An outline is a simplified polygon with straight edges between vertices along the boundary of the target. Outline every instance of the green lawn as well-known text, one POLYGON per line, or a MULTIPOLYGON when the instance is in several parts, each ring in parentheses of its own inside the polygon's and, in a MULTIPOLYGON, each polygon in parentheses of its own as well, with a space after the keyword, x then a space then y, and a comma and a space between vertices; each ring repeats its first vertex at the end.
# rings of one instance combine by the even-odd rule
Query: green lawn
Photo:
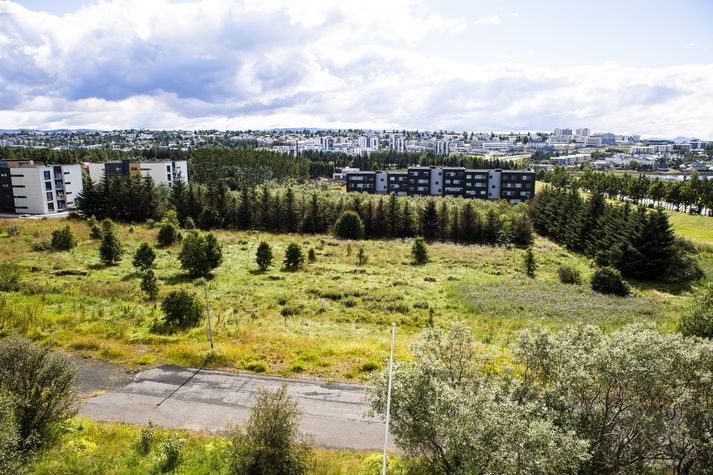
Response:
POLYGON ((713 246, 713 217, 689 214, 684 212, 668 211, 670 221, 676 233, 688 238, 697 243, 713 246))
MULTIPOLYGON (((328 236, 275 235, 253 232, 217 232, 224 251, 224 261, 209 284, 216 352, 210 353, 206 325, 173 334, 162 334, 155 328, 162 315, 160 304, 146 301, 139 288, 140 279, 132 267, 130 255, 142 241, 156 243, 156 230, 140 226, 118 225, 118 233, 128 252, 119 266, 107 268, 98 263, 98 241, 91 240, 84 221, 68 221, 81 241, 72 252, 32 251, 32 244, 47 238, 52 230, 65 222, 21 220, 19 237, 0 234, 0 260, 15 262, 23 267, 19 292, 0 292, 0 332, 18 331, 67 351, 136 367, 173 363, 284 375, 360 381, 388 355, 389 323, 397 322, 396 358, 409 358, 408 345, 425 326, 460 319, 469 324, 487 352, 507 357, 510 344, 519 330, 529 327, 559 327, 571 323, 591 322, 610 330, 630 322, 649 321, 664 330, 670 330, 691 296, 686 292, 674 294, 659 286, 635 286, 634 296, 622 300, 594 293, 586 285, 575 287, 559 284, 556 271, 561 263, 580 268, 586 283, 592 271, 591 263, 547 240, 538 239, 534 247, 539 266, 535 280, 525 277, 522 262, 523 250, 493 247, 434 244, 429 247, 432 261, 423 267, 410 264, 410 242, 391 241, 342 242, 328 236), (284 272, 277 267, 259 274, 253 258, 259 241, 268 240, 279 263, 291 241, 316 250, 317 260, 298 272, 284 272), (369 262, 361 268, 356 265, 358 246, 364 245, 369 262)), ((173 289, 186 288, 202 296, 202 283, 189 279, 180 269, 177 259, 179 246, 158 250, 157 269, 162 297, 173 289)))

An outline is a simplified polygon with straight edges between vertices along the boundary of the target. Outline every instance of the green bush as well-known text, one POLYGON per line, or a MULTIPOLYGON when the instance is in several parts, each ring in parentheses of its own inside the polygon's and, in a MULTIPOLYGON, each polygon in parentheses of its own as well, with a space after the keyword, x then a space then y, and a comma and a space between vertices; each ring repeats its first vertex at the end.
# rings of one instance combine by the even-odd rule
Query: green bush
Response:
POLYGON ((525 270, 526 275, 531 278, 534 278, 537 267, 537 263, 535 259, 534 253, 531 246, 526 249, 523 260, 524 264, 525 270))
POLYGON ((68 251, 74 248, 77 244, 77 239, 68 224, 60 229, 55 229, 52 233, 52 250, 57 251, 68 251))
POLYGON ((102 223, 102 241, 100 245, 100 258, 103 263, 108 266, 117 264, 121 259, 123 252, 123 248, 116 234, 113 222, 109 219, 105 219, 102 223))
POLYGON ((429 262, 429 258, 428 249, 426 244, 423 238, 419 236, 415 238, 413 244, 411 253, 413 258, 413 262, 418 265, 422 265, 429 262))
POLYGON ((20 269, 16 264, 6 262, 1 264, 0 265, 0 291, 15 291, 19 290, 20 278, 21 274, 20 269))
POLYGON ((149 300, 155 300, 158 295, 159 288, 158 281, 153 270, 151 268, 143 274, 140 286, 142 291, 146 293, 149 300))
POLYGON ((339 217, 334 226, 334 235, 339 238, 344 239, 362 239, 364 235, 364 227, 360 217, 355 211, 344 211, 339 217))
POLYGON ((630 291, 627 285, 624 281, 619 271, 610 267, 604 267, 597 270, 591 278, 591 288, 597 292, 604 294, 615 295, 623 297, 629 295, 630 291))
POLYGON ((156 254, 153 248, 149 244, 144 242, 137 249, 134 254, 133 260, 132 262, 133 266, 141 271, 147 271, 153 267, 156 258, 156 254))
POLYGON ((564 265, 559 267, 557 272, 560 282, 567 284, 581 285, 582 280, 580 271, 570 266, 564 265))
POLYGON ((24 338, 16 336, 11 336, 0 342, 0 392, 4 392, 10 396, 21 443, 24 450, 32 450, 43 446, 53 441, 59 432, 62 422, 76 414, 77 402, 75 387, 76 369, 67 356, 60 353, 55 353, 24 338))
POLYGON ((52 249, 52 244, 51 240, 42 240, 32 244, 31 249, 34 251, 38 252, 47 251, 52 249))
POLYGON ((140 434, 139 447, 142 454, 146 454, 149 453, 152 447, 154 439, 154 427, 153 422, 149 419, 147 423, 141 430, 140 434))
POLYGON ((311 247, 308 251, 308 262, 312 263, 316 262, 316 254, 314 249, 312 248, 311 247))
POLYGON ((358 266, 362 266, 366 264, 368 260, 368 258, 365 251, 363 246, 360 246, 359 250, 357 254, 357 264, 358 266))
POLYGON ((713 284, 709 284, 703 292, 695 298, 691 307, 681 318, 678 325, 679 332, 687 336, 696 336, 704 338, 713 339, 713 284))
POLYGON ((164 321, 167 325, 182 328, 194 327, 199 324, 202 318, 202 304, 194 294, 184 290, 177 291, 173 291, 166 296, 161 306, 164 316, 164 321))
POLYGON ((184 228, 187 230, 192 230, 196 228, 196 225, 192 217, 187 217, 184 223, 184 228))
POLYGON ((7 474, 21 473, 21 470, 24 464, 22 458, 20 440, 18 429, 15 419, 15 413, 11 398, 6 394, 0 391, 0 473, 7 474))
POLYGON ((204 235, 195 230, 189 232, 188 236, 183 241, 182 247, 179 256, 182 268, 188 272, 193 277, 205 277, 209 275, 213 269, 217 268, 222 261, 222 250, 220 245, 215 237, 211 232, 204 235))
POLYGON ((297 270, 303 266, 304 260, 304 256, 302 252, 301 248, 298 244, 294 243, 290 243, 287 248, 285 254, 284 265, 287 270, 293 271, 297 270))
POLYGON ((6 226, 5 230, 9 238, 10 237, 16 237, 20 235, 20 228, 18 225, 14 224, 10 224, 6 226))
POLYGON ((160 226, 157 237, 158 244, 163 247, 167 247, 172 245, 177 242, 178 238, 178 229, 173 223, 165 222, 160 226))
POLYGON ((160 467, 163 472, 170 472, 175 470, 181 462, 181 451, 185 440, 177 434, 172 432, 161 442, 161 452, 160 467))
POLYGON ((258 245, 256 256, 256 260, 258 267, 261 272, 265 271, 272 265, 273 257, 272 251, 270 246, 267 242, 263 241, 258 245))

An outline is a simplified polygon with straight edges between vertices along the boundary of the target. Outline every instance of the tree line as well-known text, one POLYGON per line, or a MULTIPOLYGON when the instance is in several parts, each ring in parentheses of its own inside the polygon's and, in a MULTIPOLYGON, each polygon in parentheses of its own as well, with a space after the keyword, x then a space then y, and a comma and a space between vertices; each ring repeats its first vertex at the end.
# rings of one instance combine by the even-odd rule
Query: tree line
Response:
POLYGON ((422 198, 338 193, 314 187, 302 186, 275 186, 268 184, 255 188, 243 188, 240 192, 232 191, 222 182, 205 185, 177 181, 169 188, 163 185, 157 186, 148 178, 126 177, 111 177, 95 183, 88 179, 81 194, 77 196, 78 209, 86 216, 133 222, 161 219, 169 209, 175 210, 181 227, 189 221, 204 230, 219 228, 276 232, 318 234, 331 232, 340 215, 350 209, 358 214, 363 224, 365 238, 405 238, 420 235, 429 240, 451 241, 468 244, 515 245, 527 247, 533 239, 533 226, 525 204, 511 205, 506 202, 492 202, 459 198, 426 197, 422 198))
POLYGON ((641 280, 681 283, 702 278, 702 272, 693 255, 695 250, 691 244, 674 234, 666 213, 662 209, 650 210, 642 206, 633 206, 629 203, 618 205, 607 203, 603 193, 595 191, 586 199, 576 187, 567 188, 547 186, 536 195, 530 207, 530 212, 535 228, 539 234, 546 236, 574 251, 592 257, 600 266, 609 266, 619 270, 624 276, 641 280))
POLYGON ((543 173, 537 178, 555 185, 567 185, 590 191, 597 190, 612 198, 627 198, 637 204, 644 200, 651 200, 655 206, 679 210, 691 210, 696 209, 702 215, 706 209, 708 216, 713 216, 713 179, 702 177, 696 170, 684 181, 649 178, 642 174, 635 176, 628 174, 617 174, 594 171, 590 168, 586 169, 582 175, 578 177, 573 176, 563 168, 557 166, 554 170, 543 173))

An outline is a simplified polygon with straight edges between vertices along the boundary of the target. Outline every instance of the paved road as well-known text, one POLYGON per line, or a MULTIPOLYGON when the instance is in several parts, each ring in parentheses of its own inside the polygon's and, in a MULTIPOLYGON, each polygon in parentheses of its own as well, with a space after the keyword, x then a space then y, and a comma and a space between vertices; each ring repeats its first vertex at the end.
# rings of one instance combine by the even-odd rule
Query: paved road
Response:
POLYGON ((159 427, 180 428, 218 432, 231 425, 240 423, 247 418, 254 397, 259 386, 275 390, 285 381, 288 385, 288 393, 297 399, 303 409, 302 432, 312 436, 314 444, 325 447, 358 450, 378 450, 383 447, 384 424, 378 421, 364 416, 366 406, 362 401, 364 393, 363 387, 356 385, 326 383, 236 374, 209 370, 201 370, 191 378, 197 369, 166 365, 138 373, 130 384, 117 391, 89 398, 80 410, 81 415, 97 420, 108 422, 121 422, 140 425, 145 424, 149 418, 159 427))

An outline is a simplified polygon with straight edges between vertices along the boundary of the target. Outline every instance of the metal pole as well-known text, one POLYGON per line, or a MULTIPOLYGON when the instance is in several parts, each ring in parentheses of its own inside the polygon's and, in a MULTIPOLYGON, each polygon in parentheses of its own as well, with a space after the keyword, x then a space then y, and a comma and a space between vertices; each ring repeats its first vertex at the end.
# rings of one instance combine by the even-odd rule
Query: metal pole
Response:
POLYGON ((204 282, 205 299, 206 305, 207 317, 209 333, 211 350, 213 350, 213 337, 212 332, 211 317, 209 304, 208 299, 208 293, 207 282, 204 282))
POLYGON ((387 471, 387 461, 388 437, 389 433, 390 411, 392 384, 393 361, 394 349, 394 345, 395 323, 392 323, 391 342, 391 347, 389 365, 389 373, 387 397, 385 428, 385 435, 383 459, 382 471, 382 475, 386 475, 387 471))

